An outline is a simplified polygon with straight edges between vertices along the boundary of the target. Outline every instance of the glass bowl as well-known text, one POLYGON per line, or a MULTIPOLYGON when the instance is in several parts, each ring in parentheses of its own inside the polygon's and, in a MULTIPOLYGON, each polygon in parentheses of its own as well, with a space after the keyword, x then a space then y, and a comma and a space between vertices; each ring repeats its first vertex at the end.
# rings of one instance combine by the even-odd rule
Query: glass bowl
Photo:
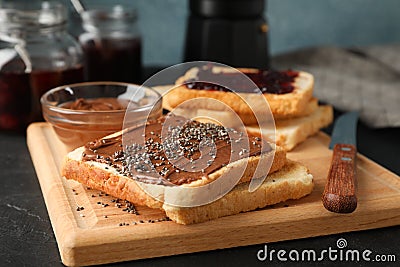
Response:
POLYGON ((125 122, 125 125, 132 125, 142 123, 149 119, 156 119, 162 115, 162 97, 158 92, 151 88, 138 85, 118 82, 89 82, 87 83, 80 83, 62 86, 55 88, 45 93, 41 98, 42 111, 44 119, 51 124, 58 137, 66 146, 69 151, 74 149, 98 138, 103 137, 112 133, 122 130, 125 116, 130 120, 125 122))

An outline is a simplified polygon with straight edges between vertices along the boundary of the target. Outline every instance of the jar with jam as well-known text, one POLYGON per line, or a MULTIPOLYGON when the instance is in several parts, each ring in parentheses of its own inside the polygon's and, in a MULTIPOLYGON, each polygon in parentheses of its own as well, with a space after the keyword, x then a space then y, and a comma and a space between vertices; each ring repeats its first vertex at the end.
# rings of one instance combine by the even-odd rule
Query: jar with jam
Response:
POLYGON ((117 5, 110 10, 102 9, 94 9, 83 12, 82 17, 84 32, 79 36, 79 40, 83 49, 85 61, 86 79, 89 81, 112 81, 121 82, 140 83, 142 66, 141 55, 141 37, 137 25, 137 14, 134 9, 130 9, 117 5))
POLYGON ((40 96, 50 89, 61 85, 83 81, 83 57, 81 48, 74 38, 66 32, 67 13, 65 7, 56 2, 26 3, 22 4, 18 2, 10 1, 8 3, 0 5, 0 130, 23 131, 30 122, 42 120, 40 96))

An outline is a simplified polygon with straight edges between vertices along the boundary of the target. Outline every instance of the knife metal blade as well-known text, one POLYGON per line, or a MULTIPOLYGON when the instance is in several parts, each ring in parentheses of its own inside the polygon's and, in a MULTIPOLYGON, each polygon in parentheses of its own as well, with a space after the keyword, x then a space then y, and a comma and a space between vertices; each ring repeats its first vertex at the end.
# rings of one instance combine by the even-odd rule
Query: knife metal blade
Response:
POLYGON ((329 147, 331 149, 333 149, 335 144, 350 144, 356 146, 356 129, 358 117, 358 112, 349 112, 342 115, 336 120, 334 128, 332 132, 331 141, 329 147))
POLYGON ((332 159, 325 187, 322 198, 323 205, 327 210, 338 213, 351 213, 356 209, 357 205, 356 189, 357 185, 356 176, 356 156, 357 152, 356 145, 356 129, 358 117, 358 112, 349 112, 339 117, 336 121, 332 134, 330 146, 333 151, 332 159))

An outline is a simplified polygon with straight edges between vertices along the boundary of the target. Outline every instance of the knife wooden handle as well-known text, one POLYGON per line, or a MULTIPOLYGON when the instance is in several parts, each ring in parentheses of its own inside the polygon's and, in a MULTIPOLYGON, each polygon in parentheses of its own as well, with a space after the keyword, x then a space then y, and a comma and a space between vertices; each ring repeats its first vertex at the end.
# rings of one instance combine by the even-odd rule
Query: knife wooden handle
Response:
POLYGON ((351 213, 357 208, 356 185, 356 148, 354 145, 342 144, 337 144, 334 146, 332 160, 325 187, 322 198, 323 205, 327 210, 338 213, 351 213))

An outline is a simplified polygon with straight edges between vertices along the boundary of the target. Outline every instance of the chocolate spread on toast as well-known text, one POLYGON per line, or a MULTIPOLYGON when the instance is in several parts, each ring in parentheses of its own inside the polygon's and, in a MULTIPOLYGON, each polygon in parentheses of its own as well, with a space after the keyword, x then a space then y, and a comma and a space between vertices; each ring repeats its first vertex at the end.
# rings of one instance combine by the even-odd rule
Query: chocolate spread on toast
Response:
POLYGON ((95 161, 105 163, 113 167, 122 174, 141 181, 149 183, 182 185, 201 179, 231 162, 247 157, 259 155, 271 151, 271 146, 259 137, 211 123, 202 123, 176 116, 171 116, 172 120, 166 120, 166 116, 154 121, 150 121, 143 125, 127 129, 124 138, 121 134, 110 138, 100 139, 87 143, 83 155, 83 161, 95 161), (167 127, 165 122, 169 123, 167 127))

